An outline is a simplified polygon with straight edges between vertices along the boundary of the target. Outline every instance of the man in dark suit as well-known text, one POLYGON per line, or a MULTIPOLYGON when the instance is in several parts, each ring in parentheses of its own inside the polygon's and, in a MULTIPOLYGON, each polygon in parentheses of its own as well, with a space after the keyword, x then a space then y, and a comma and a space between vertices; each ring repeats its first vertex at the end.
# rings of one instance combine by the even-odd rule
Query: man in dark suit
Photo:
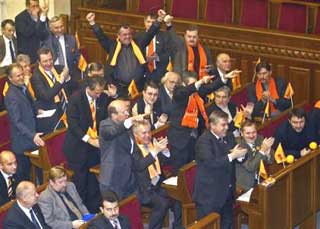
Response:
POLYGON ((244 156, 248 150, 237 145, 235 147, 235 137, 231 134, 227 134, 228 126, 228 118, 227 114, 221 111, 213 111, 209 118, 209 129, 201 135, 196 144, 196 167, 197 171, 195 179, 195 184, 193 196, 193 199, 196 204, 198 220, 212 212, 218 212, 221 216, 221 229, 232 229, 232 219, 233 218, 232 207, 234 201, 235 179, 235 175, 234 160, 244 156))
POLYGON ((98 183, 94 174, 90 173, 88 169, 100 163, 100 156, 98 134, 99 127, 102 120, 106 119, 107 115, 107 106, 110 101, 107 95, 103 93, 105 85, 105 80, 101 77, 97 76, 95 77, 90 77, 86 79, 86 87, 82 89, 79 93, 74 94, 70 99, 67 110, 68 129, 63 146, 63 150, 67 158, 69 167, 74 171, 73 181, 77 188, 78 192, 85 204, 91 212, 96 212, 99 207, 100 199, 98 183))
POLYGON ((112 190, 118 194, 120 199, 126 198, 131 194, 135 192, 137 188, 136 183, 135 175, 132 168, 132 156, 134 141, 129 131, 134 121, 137 120, 142 119, 143 115, 129 117, 129 113, 130 105, 129 101, 122 100, 118 99, 111 102, 108 108, 108 118, 100 122, 99 140, 101 155, 101 162, 99 180, 101 193, 102 193, 108 190, 112 190))
POLYGON ((39 7, 39 0, 26 0, 26 9, 20 13, 15 17, 16 28, 18 47, 18 53, 26 54, 31 57, 31 62, 35 63, 37 59, 37 51, 40 47, 40 42, 44 40, 48 36, 47 23, 47 16, 49 8, 49 4, 46 0, 43 5, 39 7))
POLYGON ((23 71, 21 66, 17 64, 13 64, 7 67, 7 73, 9 81, 9 88, 5 97, 5 103, 8 113, 9 120, 10 124, 11 146, 12 151, 15 153, 18 163, 18 170, 17 172, 22 178, 27 179, 29 178, 30 168, 30 161, 24 154, 25 151, 30 151, 34 150, 39 146, 44 146, 44 141, 40 137, 42 133, 37 133, 36 124, 36 117, 37 112, 34 105, 33 100, 24 83, 24 76, 23 71))
POLYGON ((173 107, 173 103, 172 98, 173 98, 173 94, 175 87, 181 83, 181 78, 179 74, 174 72, 167 72, 161 80, 161 84, 159 92, 159 98, 161 105, 163 113, 167 114, 169 116, 172 111, 173 107))
POLYGON ((2 151, 0 154, 0 206, 11 200, 15 199, 16 195, 15 196, 15 191, 18 184, 21 180, 19 176, 17 174, 16 176, 17 167, 17 163, 15 155, 10 151, 2 151))
POLYGON ((317 141, 316 127, 312 123, 307 117, 305 111, 301 108, 293 108, 289 113, 288 120, 281 124, 276 131, 275 136, 275 141, 272 149, 276 149, 280 142, 286 156, 290 154, 294 156, 297 159, 310 153, 311 151, 309 147, 310 142, 317 141))
POLYGON ((100 209, 103 214, 104 215, 100 215, 92 220, 88 226, 89 229, 112 229, 116 228, 129 229, 131 228, 129 220, 126 216, 119 215, 119 199, 115 192, 109 191, 105 191, 107 192, 102 193, 102 207, 100 207, 100 209))
MULTIPOLYGON (((170 52, 169 47, 170 43, 168 34, 166 32, 158 31, 146 48, 142 51, 146 57, 147 65, 147 70, 146 75, 147 79, 150 79, 157 83, 160 83, 161 79, 167 71, 167 67, 170 59, 170 52)), ((157 15, 153 14, 149 14, 144 17, 144 25, 146 30, 135 34, 135 38, 140 41, 147 31, 148 32, 153 23, 155 23, 157 19, 157 15)))
POLYGON ((291 104, 290 98, 285 98, 284 96, 286 89, 287 85, 282 78, 278 77, 272 77, 272 72, 271 65, 266 62, 261 62, 257 64, 255 71, 257 78, 256 82, 251 84, 248 88, 248 96, 249 102, 254 103, 254 107, 252 115, 253 117, 262 116, 264 115, 265 108, 268 102, 270 105, 270 115, 274 116, 285 110, 289 108, 291 104))
POLYGON ((140 114, 149 114, 150 121, 152 126, 152 130, 160 127, 166 124, 168 116, 162 112, 162 109, 161 104, 158 98, 159 96, 159 87, 155 82, 151 81, 147 81, 144 86, 144 88, 142 92, 142 96, 139 97, 136 102, 133 106, 132 109, 132 113, 134 116, 140 114))
POLYGON ((14 21, 10 19, 6 19, 1 22, 1 28, 2 34, 0 37, 0 74, 3 74, 5 71, 5 67, 15 62, 16 62, 17 50, 17 41, 14 35, 15 31, 15 25, 14 21))
POLYGON ((38 50, 39 64, 34 70, 31 80, 32 87, 34 91, 36 100, 36 105, 37 109, 47 110, 56 109, 55 113, 50 117, 42 118, 38 118, 38 126, 39 130, 45 133, 49 133, 62 126, 66 123, 65 114, 68 102, 68 98, 71 93, 72 83, 70 79, 69 73, 67 68, 62 66, 54 66, 53 62, 53 58, 52 51, 47 48, 42 48, 38 50))
POLYGON ((255 123, 249 120, 247 120, 242 124, 241 129, 241 138, 237 139, 237 141, 241 147, 246 148, 248 151, 245 157, 237 159, 236 168, 236 179, 237 187, 246 191, 253 187, 258 183, 259 169, 260 161, 262 160, 269 164, 273 163, 273 151, 271 148, 274 141, 274 137, 266 138, 257 134, 257 129, 255 123))
POLYGON ((95 23, 95 13, 89 13, 86 18, 92 27, 92 29, 100 43, 109 55, 105 70, 105 77, 108 84, 113 84, 117 87, 119 96, 126 96, 128 93, 128 87, 131 81, 134 80, 139 90, 141 90, 144 84, 146 69, 146 62, 143 51, 148 45, 154 36, 160 29, 160 23, 165 16, 165 12, 163 10, 159 10, 157 20, 144 35, 138 39, 132 40, 132 32, 130 27, 126 25, 120 27, 117 40, 113 40, 106 36, 99 25, 95 23))
POLYGON ((78 68, 78 64, 80 56, 80 52, 77 46, 76 41, 74 36, 65 33, 65 26, 63 21, 60 16, 55 16, 49 20, 49 24, 50 32, 46 40, 42 43, 42 47, 50 48, 52 50, 54 65, 60 65, 68 67, 71 78, 75 82, 80 79, 80 72, 78 68))
POLYGON ((18 184, 16 191, 17 202, 15 202, 6 215, 3 222, 3 229, 21 228, 28 229, 38 229, 42 228, 45 229, 50 228, 45 222, 44 218, 40 209, 38 205, 37 206, 37 201, 39 196, 33 183, 27 181, 23 181, 18 184))

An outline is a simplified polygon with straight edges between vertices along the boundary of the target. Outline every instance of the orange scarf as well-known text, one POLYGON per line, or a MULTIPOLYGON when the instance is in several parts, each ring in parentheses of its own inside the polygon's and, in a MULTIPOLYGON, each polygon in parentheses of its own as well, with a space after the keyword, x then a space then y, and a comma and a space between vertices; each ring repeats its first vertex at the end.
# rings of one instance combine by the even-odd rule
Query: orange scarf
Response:
POLYGON ((185 111, 185 113, 183 117, 181 125, 185 127, 193 128, 197 128, 198 126, 198 113, 200 109, 200 112, 205 121, 206 126, 208 126, 208 117, 205 110, 204 103, 203 99, 201 98, 197 92, 196 92, 189 96, 189 100, 188 105, 185 111))
MULTIPOLYGON (((207 59, 205 51, 202 45, 198 42, 197 46, 200 58, 200 62, 198 76, 199 74, 199 79, 202 79, 207 73, 204 71, 207 64, 207 59)), ((194 54, 193 50, 191 46, 187 45, 188 57, 188 71, 195 71, 194 68, 194 54)))
MULTIPOLYGON (((153 178, 160 175, 161 174, 161 170, 159 161, 158 157, 155 157, 155 162, 148 166, 148 170, 150 179, 154 179, 153 178)), ((149 154, 149 153, 142 144, 138 144, 138 146, 141 151, 144 158, 148 156, 149 154)), ((148 149, 152 149, 153 148, 153 144, 151 142, 148 146, 148 149)))
MULTIPOLYGON (((268 89, 272 98, 276 100, 277 99, 279 99, 279 95, 278 94, 276 84, 274 78, 270 77, 268 84, 268 89)), ((262 84, 261 80, 258 79, 256 83, 256 96, 259 102, 262 98, 263 91, 262 84)), ((270 103, 270 106, 271 112, 275 112, 277 109, 275 108, 273 103, 270 103)))
POLYGON ((319 108, 320 110, 320 99, 319 102, 318 100, 314 106, 315 108, 319 108))

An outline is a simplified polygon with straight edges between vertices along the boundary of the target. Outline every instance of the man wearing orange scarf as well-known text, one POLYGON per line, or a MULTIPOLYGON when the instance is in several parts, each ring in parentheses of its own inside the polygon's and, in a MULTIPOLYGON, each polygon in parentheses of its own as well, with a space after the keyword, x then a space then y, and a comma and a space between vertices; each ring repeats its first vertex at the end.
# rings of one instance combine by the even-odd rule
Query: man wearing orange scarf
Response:
POLYGON ((190 162, 194 159, 194 144, 198 135, 198 131, 204 128, 204 124, 208 124, 208 117, 204 109, 204 102, 203 98, 210 93, 222 86, 223 84, 221 80, 214 80, 210 83, 213 78, 212 76, 204 76, 201 80, 197 80, 198 76, 195 72, 185 72, 183 76, 183 85, 175 87, 173 94, 173 100, 172 111, 169 118, 170 126, 169 124, 168 136, 171 152, 172 164, 174 172, 178 172, 179 168, 190 162))
POLYGON ((127 25, 122 25, 119 30, 118 35, 116 40, 110 39, 103 31, 99 25, 95 23, 95 13, 89 13, 86 18, 99 42, 108 54, 109 56, 105 70, 105 77, 107 84, 111 84, 115 85, 119 96, 128 96, 128 87, 131 81, 134 80, 139 90, 141 90, 144 83, 147 66, 147 62, 143 53, 143 52, 160 28, 160 24, 163 20, 166 14, 163 10, 158 10, 158 18, 152 25, 149 30, 138 39, 133 39, 131 28, 127 25))
POLYGON ((284 98, 285 91, 287 86, 283 79, 279 77, 272 77, 272 72, 270 64, 266 62, 260 62, 256 67, 255 71, 257 77, 257 81, 249 86, 248 91, 248 96, 249 102, 254 102, 254 107, 252 117, 263 116, 268 102, 269 103, 270 111, 267 112, 273 116, 284 110, 288 109, 291 105, 290 99, 284 98))

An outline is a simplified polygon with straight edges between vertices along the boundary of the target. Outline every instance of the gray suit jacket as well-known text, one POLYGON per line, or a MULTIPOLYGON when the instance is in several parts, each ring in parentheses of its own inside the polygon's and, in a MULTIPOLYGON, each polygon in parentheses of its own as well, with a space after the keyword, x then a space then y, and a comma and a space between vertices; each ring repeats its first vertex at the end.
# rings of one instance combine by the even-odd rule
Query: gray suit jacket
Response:
MULTIPOLYGON (((39 205, 44 216, 46 222, 50 227, 60 229, 72 229, 72 222, 70 219, 68 211, 61 198, 52 188, 51 188, 49 184, 45 191, 42 192, 39 198, 38 205, 39 205)), ((76 189, 74 184, 70 182, 67 183, 66 191, 70 196, 76 204, 82 215, 88 214, 89 213, 87 209, 84 205, 76 189)))
MULTIPOLYGON (((6 54, 6 49, 4 39, 2 34, 0 37, 0 63, 2 62, 6 54)), ((16 38, 13 38, 13 43, 14 47, 15 55, 17 55, 17 42, 16 38)))
MULTIPOLYGON (((273 158, 272 154, 273 154, 272 148, 270 153, 270 157, 268 157, 262 154, 257 151, 252 150, 252 148, 247 144, 243 138, 240 138, 238 141, 239 145, 248 149, 248 152, 243 162, 238 162, 237 160, 236 167, 236 182, 237 186, 244 189, 245 191, 250 189, 251 188, 255 185, 255 179, 256 173, 258 173, 259 172, 260 160, 263 160, 270 164, 272 163, 273 158)), ((260 135, 259 134, 255 142, 256 147, 260 147, 264 138, 260 135)))

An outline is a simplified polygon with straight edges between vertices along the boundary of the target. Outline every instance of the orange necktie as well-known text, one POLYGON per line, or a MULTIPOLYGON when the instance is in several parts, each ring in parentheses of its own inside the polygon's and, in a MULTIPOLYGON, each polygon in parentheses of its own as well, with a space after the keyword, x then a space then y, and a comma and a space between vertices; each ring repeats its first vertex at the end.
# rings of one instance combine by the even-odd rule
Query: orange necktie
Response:
POLYGON ((96 122, 96 110, 94 104, 94 100, 91 100, 90 103, 90 107, 93 123, 93 125, 92 130, 96 133, 97 133, 96 122))
MULTIPOLYGON (((155 50, 154 49, 154 39, 152 39, 148 46, 147 56, 151 56, 153 55, 155 50)), ((148 63, 148 68, 150 72, 154 72, 153 71, 155 68, 154 63, 155 65, 154 61, 148 63)))

